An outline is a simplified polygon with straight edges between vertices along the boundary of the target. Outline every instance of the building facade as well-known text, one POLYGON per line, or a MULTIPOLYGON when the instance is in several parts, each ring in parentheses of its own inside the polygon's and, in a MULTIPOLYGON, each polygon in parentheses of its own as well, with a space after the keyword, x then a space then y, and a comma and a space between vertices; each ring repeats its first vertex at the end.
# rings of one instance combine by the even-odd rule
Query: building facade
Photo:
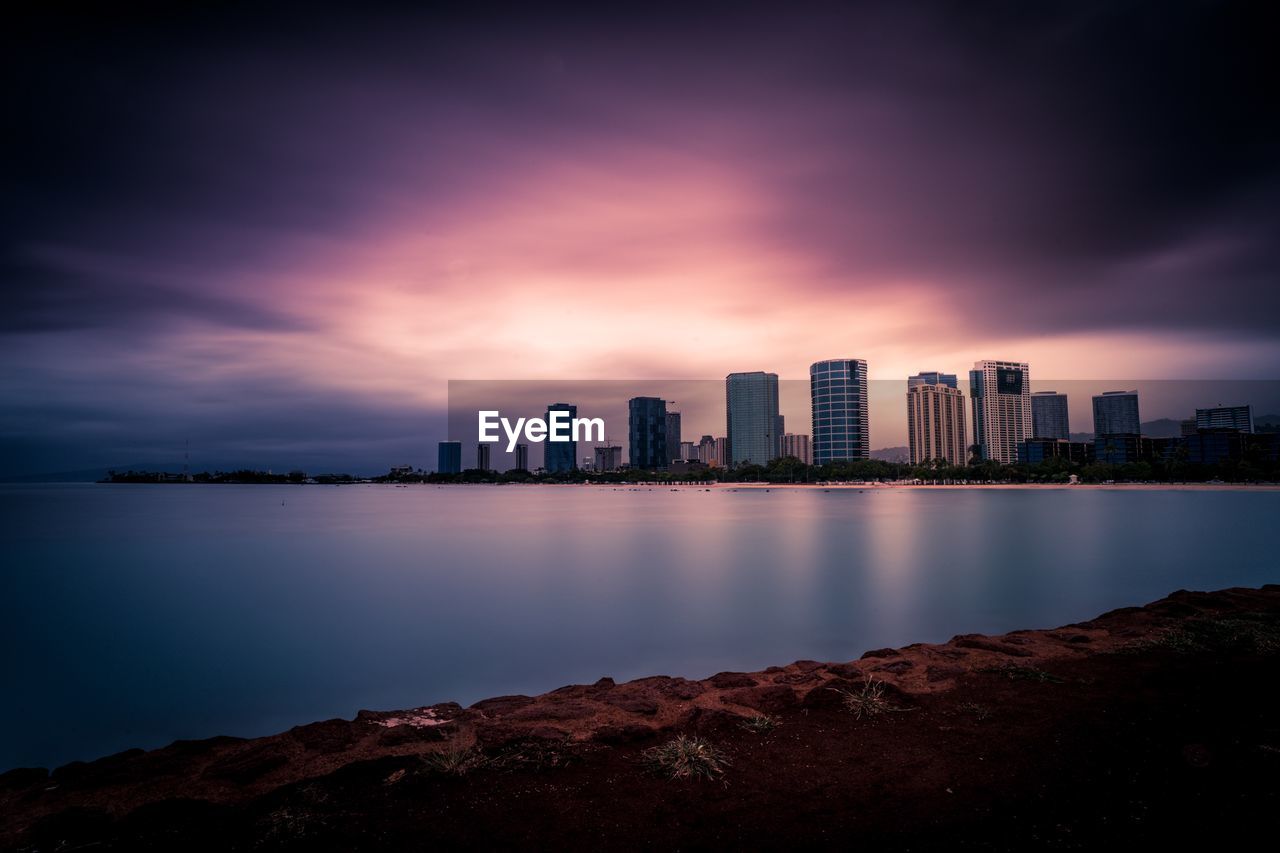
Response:
POLYGON ((1023 442, 1019 448, 1019 462, 1026 464, 1039 464, 1051 459, 1060 458, 1072 462, 1084 464, 1094 460, 1094 444, 1090 442, 1073 442, 1063 439, 1041 438, 1034 437, 1023 442))
POLYGON ((668 414, 665 400, 653 397, 636 397, 628 400, 628 422, 629 462, 632 469, 649 470, 666 469, 672 458, 668 450, 667 439, 668 414))
POLYGON ((1251 405, 1242 406, 1221 406, 1209 408, 1197 408, 1195 421, 1197 430, 1214 430, 1223 429, 1246 433, 1254 433, 1254 428, 1251 405))
POLYGON ((1037 438, 1070 440, 1070 431, 1067 395, 1054 391, 1040 391, 1032 394, 1032 437, 1037 438))
POLYGON ((953 388, 958 388, 957 376, 953 374, 946 374, 938 372, 922 372, 908 378, 908 389, 917 385, 923 384, 934 385, 942 385, 953 388))
MULTIPOLYGON (((577 466, 576 441, 551 441, 549 439, 544 442, 544 469, 549 473, 561 473, 574 470, 577 466)), ((570 422, 578 415, 576 405, 564 403, 555 403, 548 406, 546 416, 549 424, 552 411, 567 411, 570 422)))
POLYGON ((777 457, 779 450, 779 436, 777 432, 779 409, 778 377, 775 373, 755 372, 729 374, 726 378, 726 418, 728 458, 726 465, 752 464, 763 465, 777 457))
POLYGON ((1139 435, 1141 431, 1137 391, 1111 391, 1092 397, 1095 438, 1110 435, 1139 435))
POLYGON ((611 472, 619 470, 622 465, 622 448, 618 446, 596 446, 594 453, 594 470, 598 472, 611 472))
MULTIPOLYGON (((907 402, 909 453, 911 463, 918 465, 935 459, 954 465, 965 465, 968 460, 968 449, 966 437, 964 395, 953 385, 924 381, 911 382, 918 377, 908 378, 907 402)), ((939 374, 921 374, 926 376, 939 374)))
POLYGON ((780 453, 781 457, 793 457, 808 465, 812 464, 811 442, 810 435, 787 433, 782 436, 780 453))
POLYGON ((729 446, 727 437, 716 437, 714 446, 715 448, 714 453, 715 465, 719 467, 728 467, 730 464, 730 459, 729 446))
POLYGON ((522 471, 529 471, 528 450, 529 452, 528 444, 522 443, 515 444, 515 470, 522 471))
POLYGON ((970 393, 973 403, 973 443, 977 446, 979 458, 1009 464, 1017 462, 1019 445, 1032 435, 1032 421, 1029 364, 997 360, 983 360, 976 363, 970 373, 970 393))
POLYGON ((663 460, 662 468, 669 467, 669 463, 679 458, 683 458, 681 454, 682 445, 681 432, 681 412, 669 411, 666 414, 666 451, 667 458, 663 460))
POLYGON ((488 443, 480 443, 477 445, 476 462, 476 469, 483 471, 487 471, 491 470, 491 445, 488 443))
POLYGON ((812 424, 812 450, 813 464, 823 465, 834 461, 866 459, 870 456, 867 366, 865 361, 858 359, 839 359, 815 362, 810 368, 812 424))
POLYGON ((437 472, 444 474, 455 474, 461 472, 461 441, 440 441, 438 445, 438 457, 437 472))
POLYGON ((716 441, 712 435, 703 435, 700 440, 697 447, 697 459, 709 467, 715 467, 719 465, 719 461, 716 455, 716 441))

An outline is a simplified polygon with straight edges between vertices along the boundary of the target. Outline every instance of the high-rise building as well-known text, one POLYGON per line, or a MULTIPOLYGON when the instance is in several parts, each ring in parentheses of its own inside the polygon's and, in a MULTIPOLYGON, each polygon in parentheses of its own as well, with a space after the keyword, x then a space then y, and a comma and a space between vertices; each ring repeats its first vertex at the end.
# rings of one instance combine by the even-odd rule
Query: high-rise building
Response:
POLYGON ((779 411, 778 378, 775 373, 753 372, 729 374, 726 378, 726 417, 728 453, 727 465, 750 464, 764 465, 779 454, 779 437, 776 431, 779 411))
POLYGON ((461 472, 461 441, 440 441, 438 445, 438 457, 437 472, 444 474, 453 474, 461 472))
POLYGON ((815 362, 810 368, 812 419, 812 448, 813 464, 821 465, 840 460, 869 459, 869 427, 867 363, 859 359, 838 359, 815 362))
POLYGON ((1069 440, 1070 436, 1067 395, 1054 391, 1041 391, 1033 393, 1031 398, 1032 410, 1032 437, 1039 438, 1069 440))
MULTIPOLYGON (((544 468, 549 473, 558 473, 571 471, 576 468, 577 452, 576 441, 551 441, 549 434, 544 443, 545 448, 544 457, 544 468)), ((577 415, 576 405, 565 403, 553 403, 547 407, 546 419, 549 425, 551 421, 551 413, 557 411, 567 412, 570 423, 577 415)))
POLYGON ((1092 398, 1095 437, 1110 435, 1137 435, 1141 433, 1137 390, 1133 391, 1117 391, 1105 392, 1092 398))
POLYGON ((976 362, 970 373, 970 394, 973 401, 973 423, 974 441, 981 459, 1010 464, 1017 462, 1019 445, 1026 439, 1031 437, 1032 423, 1029 364, 997 360, 983 360, 976 362))
POLYGON ((714 464, 720 467, 728 467, 730 464, 730 453, 728 439, 727 437, 716 437, 714 443, 714 464))
POLYGON ((786 433, 782 436, 780 456, 785 457, 793 457, 808 465, 812 464, 811 440, 809 435, 786 433))
POLYGON ((957 376, 953 374, 947 374, 936 372, 922 372, 916 375, 908 377, 908 389, 920 384, 937 385, 943 385, 953 388, 958 388, 957 376))
POLYGON ((594 457, 594 469, 598 472, 610 472, 620 470, 622 463, 622 448, 618 446, 596 446, 594 457))
POLYGON ((1196 409, 1196 429, 1229 430, 1246 433, 1254 433, 1254 428, 1251 405, 1241 406, 1223 406, 1196 409))
POLYGON ((698 449, 697 456, 698 460, 709 467, 715 466, 719 464, 716 454, 716 440, 710 435, 703 435, 698 444, 698 449))
POLYGON ((698 460, 697 447, 693 442, 685 442, 681 441, 678 459, 681 461, 698 460))
POLYGON ((515 470, 522 471, 529 471, 528 454, 528 444, 522 443, 515 444, 515 470))
POLYGON ((487 471, 491 469, 491 445, 488 443, 479 443, 477 446, 477 458, 476 469, 483 471, 487 471))
POLYGON ((681 412, 669 411, 666 414, 666 457, 660 467, 666 468, 673 459, 681 458, 681 412))
POLYGON ((1093 461, 1094 457, 1094 444, 1090 442, 1073 442, 1063 439, 1037 438, 1033 437, 1023 442, 1019 448, 1019 462, 1026 464, 1039 464, 1054 458, 1059 458, 1082 464, 1093 461))
POLYGON ((629 459, 632 469, 653 470, 667 468, 672 458, 667 447, 667 436, 668 414, 665 400, 653 397, 636 397, 628 401, 629 419, 629 459))
POLYGON ((911 463, 919 465, 931 460, 941 460, 954 465, 964 465, 968 461, 963 393, 950 384, 923 381, 911 382, 927 374, 908 378, 907 401, 909 450, 911 463))

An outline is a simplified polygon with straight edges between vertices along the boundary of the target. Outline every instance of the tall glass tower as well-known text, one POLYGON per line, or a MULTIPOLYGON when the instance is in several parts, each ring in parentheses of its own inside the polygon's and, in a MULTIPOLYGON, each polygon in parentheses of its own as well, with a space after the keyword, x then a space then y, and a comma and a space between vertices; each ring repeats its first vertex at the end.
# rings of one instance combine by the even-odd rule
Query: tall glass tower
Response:
POLYGON ((833 461, 869 458, 869 435, 867 363, 858 359, 840 359, 816 362, 810 366, 812 414, 812 455, 814 465, 822 465, 833 461))
MULTIPOLYGON (((576 457, 576 441, 550 441, 549 435, 545 442, 544 467, 548 473, 554 473, 571 471, 577 468, 576 457)), ((546 418, 549 424, 552 411, 567 411, 570 424, 577 415, 576 405, 564 403, 554 403, 548 406, 546 418)))
POLYGON ((1066 394, 1053 391, 1033 392, 1031 397, 1032 409, 1032 437, 1067 440, 1070 436, 1068 410, 1068 398, 1066 394))
POLYGON ((778 430, 779 418, 778 374, 758 372, 733 373, 726 376, 726 412, 728 464, 765 464, 779 455, 780 446, 778 430))
POLYGON ((629 461, 632 468, 642 470, 655 470, 669 467, 672 456, 668 448, 667 428, 669 423, 665 400, 653 397, 636 397, 628 400, 628 421, 629 461))
POLYGON ((437 471, 442 474, 461 473, 461 441, 440 441, 438 445, 438 458, 437 471))
POLYGON ((1125 434, 1138 435, 1141 431, 1137 390, 1105 392, 1093 397, 1094 428, 1095 436, 1125 434))

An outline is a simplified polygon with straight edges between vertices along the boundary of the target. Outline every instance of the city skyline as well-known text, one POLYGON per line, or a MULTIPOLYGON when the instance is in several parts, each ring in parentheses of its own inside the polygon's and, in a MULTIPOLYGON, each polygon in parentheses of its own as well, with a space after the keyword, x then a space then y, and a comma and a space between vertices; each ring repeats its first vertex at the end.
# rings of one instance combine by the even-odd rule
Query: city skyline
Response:
POLYGON ((1254 70, 1270 49, 1247 9, 1082 3, 967 15, 943 3, 906 7, 827 3, 799 9, 749 3, 683 10, 680 18, 610 7, 585 16, 546 9, 389 11, 375 21, 314 5, 305 18, 229 4, 199 15, 153 15, 124 3, 71 20, 54 8, 25 7, 9 24, 22 87, 14 99, 0 310, 0 476, 160 460, 187 439, 208 458, 374 469, 441 435, 451 378, 710 377, 759 366, 799 380, 813 359, 850 352, 867 361, 872 383, 929 367, 954 371, 991 354, 1034 363, 1038 377, 1267 380, 1280 374, 1274 209, 1280 199, 1269 91, 1254 70), (1206 52, 1216 63, 1192 68, 1183 58, 1206 52))

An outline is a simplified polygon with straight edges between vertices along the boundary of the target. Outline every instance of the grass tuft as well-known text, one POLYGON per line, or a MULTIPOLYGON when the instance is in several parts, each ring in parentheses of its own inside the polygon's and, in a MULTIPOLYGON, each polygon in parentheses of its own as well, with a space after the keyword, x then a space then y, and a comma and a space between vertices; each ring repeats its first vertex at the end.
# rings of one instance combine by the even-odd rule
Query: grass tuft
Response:
POLYGON ((775 729, 781 724, 781 720, 777 717, 766 714, 760 714, 749 717, 739 723, 740 727, 743 729, 756 734, 765 734, 775 729))
POLYGON ((855 719, 877 716, 887 712, 900 712, 908 709, 891 705, 885 695, 885 684, 868 674, 860 686, 852 689, 840 688, 830 688, 842 696, 845 707, 854 714, 855 719))
POLYGON ((491 760, 478 750, 471 748, 466 749, 453 749, 432 753, 424 758, 426 771, 449 775, 463 776, 475 770, 488 766, 491 760))
POLYGON ((731 762, 720 750, 703 738, 681 734, 664 744, 645 750, 642 754, 642 763, 650 771, 671 779, 683 779, 700 777, 713 780, 722 776, 731 762))

